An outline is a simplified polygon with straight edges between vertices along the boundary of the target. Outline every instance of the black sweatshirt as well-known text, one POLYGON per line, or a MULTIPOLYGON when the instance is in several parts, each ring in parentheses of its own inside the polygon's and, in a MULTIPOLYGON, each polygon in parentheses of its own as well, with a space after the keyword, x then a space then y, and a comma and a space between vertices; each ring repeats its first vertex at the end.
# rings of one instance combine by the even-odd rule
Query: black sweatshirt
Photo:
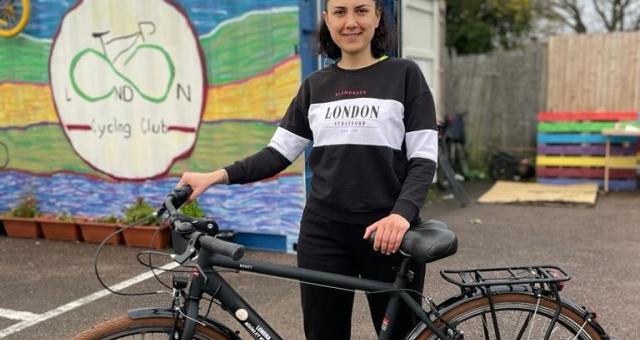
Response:
POLYGON ((316 213, 337 221, 368 225, 392 213, 397 213, 411 222, 417 218, 436 169, 438 148, 436 118, 432 95, 417 64, 406 59, 387 58, 370 66, 355 70, 344 70, 334 64, 311 74, 303 83, 267 147, 253 155, 226 167, 230 183, 247 183, 271 177, 283 170, 299 156, 310 141, 314 143, 308 162, 313 174, 306 208, 316 213))

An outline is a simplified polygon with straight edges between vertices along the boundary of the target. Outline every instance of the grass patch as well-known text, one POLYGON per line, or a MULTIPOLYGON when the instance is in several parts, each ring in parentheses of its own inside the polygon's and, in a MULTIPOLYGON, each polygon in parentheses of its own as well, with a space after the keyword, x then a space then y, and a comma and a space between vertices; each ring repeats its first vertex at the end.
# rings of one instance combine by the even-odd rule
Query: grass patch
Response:
MULTIPOLYGON (((171 175, 179 175, 185 171, 211 171, 230 164, 258 151, 267 145, 276 128, 275 125, 257 122, 225 122, 221 123, 204 123, 200 129, 194 150, 188 159, 180 160, 173 165, 170 171, 171 175)), ((0 131, 0 141, 6 145, 9 153, 9 161, 6 167, 13 169, 36 173, 50 173, 62 171, 94 175, 101 177, 107 177, 94 170, 75 153, 59 125, 55 124, 45 124, 31 127, 27 129, 10 129, 0 131)), ((284 171, 291 173, 302 173, 304 164, 301 158, 284 171)))

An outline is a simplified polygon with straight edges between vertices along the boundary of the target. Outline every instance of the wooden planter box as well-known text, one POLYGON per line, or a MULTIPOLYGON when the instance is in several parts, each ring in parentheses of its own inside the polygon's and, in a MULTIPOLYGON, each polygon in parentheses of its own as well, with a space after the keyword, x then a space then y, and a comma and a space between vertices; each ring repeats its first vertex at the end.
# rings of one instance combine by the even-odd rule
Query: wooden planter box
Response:
POLYGON ((39 224, 35 219, 29 218, 23 218, 3 216, 2 218, 5 230, 8 237, 21 238, 29 238, 34 239, 42 236, 42 231, 39 224))
POLYGON ((43 218, 39 218, 35 220, 37 220, 40 224, 45 239, 49 240, 68 241, 77 241, 81 240, 80 232, 77 226, 75 221, 63 221, 55 219, 43 218))
MULTIPOLYGON (((94 243, 99 244, 108 236, 120 228, 121 226, 117 224, 113 223, 92 222, 86 221, 78 222, 79 227, 84 241, 90 243, 94 243)), ((123 237, 122 233, 117 234, 108 241, 107 244, 116 245, 120 245, 124 243, 123 237)))
POLYGON ((137 247, 158 249, 162 249, 168 247, 170 240, 170 231, 169 226, 134 226, 123 231, 125 244, 130 247, 137 247), (153 239, 155 233, 155 238, 153 239))

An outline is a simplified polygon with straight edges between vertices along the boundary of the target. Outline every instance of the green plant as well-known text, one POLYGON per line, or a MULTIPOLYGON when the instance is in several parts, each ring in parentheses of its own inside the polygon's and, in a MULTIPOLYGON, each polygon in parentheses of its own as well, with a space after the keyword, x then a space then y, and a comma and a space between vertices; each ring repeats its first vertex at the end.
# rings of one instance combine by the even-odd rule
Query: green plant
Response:
POLYGON ((96 222, 105 223, 111 223, 116 224, 120 222, 120 218, 114 214, 110 214, 112 215, 102 216, 95 219, 96 222))
POLYGON ((8 216, 23 218, 31 218, 41 215, 37 205, 37 199, 35 195, 31 194, 26 194, 21 197, 20 202, 8 212, 8 216))
POLYGON ((55 216, 57 220, 69 222, 74 221, 74 217, 67 211, 63 211, 55 216))
POLYGON ((194 200, 183 205, 180 209, 180 210, 183 214, 196 218, 206 217, 204 212, 197 202, 197 200, 194 200))
MULTIPOLYGON (((145 202, 143 197, 138 197, 134 203, 134 204, 126 208, 124 212, 124 222, 128 224, 134 223, 140 220, 148 217, 156 211, 152 206, 145 202)), ((150 219, 146 219, 147 222, 145 224, 151 225, 152 224, 156 225, 160 225, 162 220, 157 217, 150 219)))

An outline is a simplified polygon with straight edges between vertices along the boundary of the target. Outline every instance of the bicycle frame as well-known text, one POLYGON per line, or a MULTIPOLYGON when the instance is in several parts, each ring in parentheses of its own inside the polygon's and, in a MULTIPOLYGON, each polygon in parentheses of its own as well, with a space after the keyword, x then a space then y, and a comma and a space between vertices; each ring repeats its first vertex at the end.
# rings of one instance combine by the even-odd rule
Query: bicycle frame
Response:
POLYGON ((145 26, 150 26, 151 30, 148 35, 154 34, 156 30, 155 23, 148 21, 142 21, 138 23, 138 29, 135 33, 120 36, 112 38, 107 41, 104 40, 104 36, 110 33, 110 31, 99 32, 95 32, 91 35, 100 41, 104 57, 110 58, 107 49, 108 45, 123 40, 130 40, 131 42, 116 55, 111 61, 114 63, 125 53, 131 49, 137 42, 139 38, 145 43, 145 36, 143 28, 145 26))
MULTIPOLYGON (((441 339, 447 339, 443 332, 436 327, 420 304, 415 301, 406 291, 402 290, 407 284, 405 277, 410 259, 404 259, 396 277, 395 283, 389 283, 318 271, 257 261, 243 260, 235 261, 229 258, 211 253, 202 248, 197 259, 197 265, 200 270, 214 266, 248 272, 263 274, 273 277, 294 279, 309 284, 328 285, 346 289, 360 290, 365 292, 388 291, 391 295, 385 314, 385 318, 378 336, 378 340, 390 340, 399 305, 401 301, 411 309, 419 319, 441 339)), ((193 273, 191 284, 185 306, 187 318, 181 339, 191 339, 193 334, 198 316, 199 303, 204 291, 220 302, 222 307, 237 320, 251 335, 255 339, 262 339, 278 340, 282 339, 272 328, 226 281, 217 271, 202 271, 205 276, 199 271, 193 273)))

